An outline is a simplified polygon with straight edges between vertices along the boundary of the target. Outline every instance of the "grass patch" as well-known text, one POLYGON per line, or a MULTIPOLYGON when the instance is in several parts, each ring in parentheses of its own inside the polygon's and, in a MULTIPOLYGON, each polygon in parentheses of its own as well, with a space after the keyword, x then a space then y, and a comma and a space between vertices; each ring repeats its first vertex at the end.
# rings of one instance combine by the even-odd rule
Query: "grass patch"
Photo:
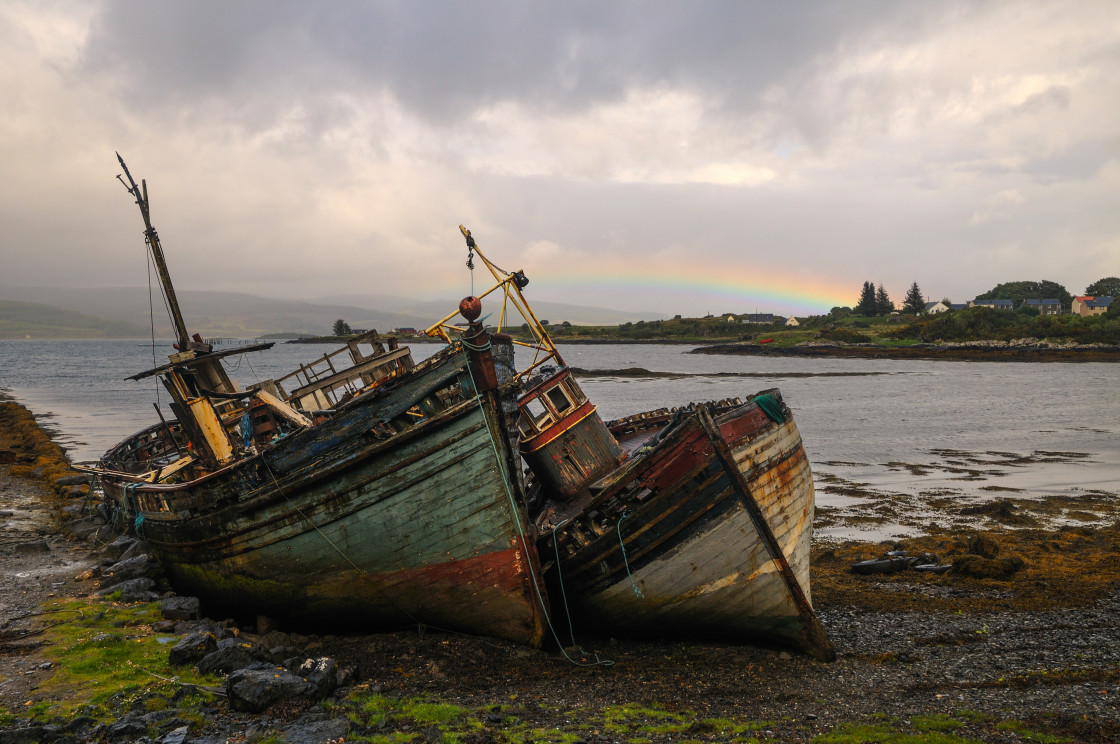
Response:
POLYGON ((24 712, 39 721, 54 716, 71 717, 79 713, 106 721, 115 720, 118 711, 141 699, 148 711, 167 707, 166 699, 178 691, 181 683, 215 687, 222 681, 216 676, 201 676, 191 667, 172 667, 168 661, 171 644, 159 642, 167 635, 153 633, 151 624, 161 619, 156 603, 125 605, 84 598, 50 602, 45 607, 63 619, 44 633, 45 653, 55 664, 55 673, 39 687, 38 694, 44 698, 24 712))
POLYGON ((651 707, 632 705, 608 706, 601 712, 605 720, 604 728, 610 731, 619 732, 632 731, 647 734, 659 734, 676 733, 684 731, 693 725, 691 717, 665 710, 659 707, 651 707))
POLYGON ((390 698, 360 687, 342 701, 326 703, 333 715, 345 715, 355 726, 346 740, 387 744, 414 741, 421 735, 432 741, 433 727, 439 730, 439 741, 449 744, 480 740, 499 741, 508 744, 572 744, 577 741, 607 736, 612 740, 632 744, 668 740, 683 744, 689 741, 725 741, 737 744, 757 744, 759 740, 751 733, 773 727, 773 723, 725 718, 703 718, 692 710, 672 710, 660 705, 623 704, 588 710, 567 710, 517 702, 484 706, 473 709, 437 702, 436 698, 390 698))
POLYGON ((839 726, 829 733, 815 737, 811 740, 813 744, 978 744, 977 740, 964 738, 939 731, 933 731, 917 733, 902 733, 887 724, 871 724, 850 723, 839 726))
POLYGON ((1067 737, 1032 730, 1025 724, 1021 722, 1012 720, 999 723, 995 727, 997 730, 1014 732, 1019 738, 1039 744, 1060 744, 1073 741, 1067 737))
POLYGON ((350 740, 376 742, 388 744, 410 740, 416 736, 414 729, 418 730, 435 726, 440 732, 442 741, 452 744, 456 744, 466 735, 477 732, 482 728, 482 724, 470 709, 455 705, 416 698, 396 699, 382 696, 360 688, 341 703, 328 705, 332 710, 345 714, 354 723, 365 728, 381 728, 392 729, 382 734, 352 737, 350 740), (402 731, 406 727, 411 731, 402 731))
POLYGON ((991 716, 982 712, 967 709, 963 709, 955 712, 956 717, 972 723, 980 723, 985 722, 991 719, 991 716))
POLYGON ((911 719, 911 726, 917 731, 948 731, 957 729, 963 726, 963 722, 942 714, 935 714, 926 716, 913 716, 911 719))

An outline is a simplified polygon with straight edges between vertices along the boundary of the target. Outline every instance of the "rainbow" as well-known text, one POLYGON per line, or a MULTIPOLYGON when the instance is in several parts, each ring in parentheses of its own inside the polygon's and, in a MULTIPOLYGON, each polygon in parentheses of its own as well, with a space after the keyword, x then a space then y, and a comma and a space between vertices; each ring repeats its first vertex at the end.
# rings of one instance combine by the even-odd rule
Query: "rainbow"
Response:
MULTIPOLYGON (((602 261, 593 266, 585 263, 576 268, 570 266, 525 268, 532 282, 530 295, 555 301, 565 301, 564 296, 586 298, 588 289, 601 298, 593 303, 602 306, 615 306, 611 298, 628 298, 627 306, 640 299, 648 310, 651 301, 668 312, 693 315, 705 312, 773 312, 805 315, 826 313, 834 306, 852 306, 858 298, 859 285, 852 282, 826 281, 805 277, 755 272, 731 266, 702 269, 692 266, 669 269, 652 264, 618 266, 612 261, 602 261), (700 307, 702 311, 691 313, 686 309, 700 307)), ((431 286, 432 291, 452 295, 469 287, 469 279, 464 277, 431 286)), ((488 276, 476 270, 475 285, 478 291, 491 285, 488 276)))

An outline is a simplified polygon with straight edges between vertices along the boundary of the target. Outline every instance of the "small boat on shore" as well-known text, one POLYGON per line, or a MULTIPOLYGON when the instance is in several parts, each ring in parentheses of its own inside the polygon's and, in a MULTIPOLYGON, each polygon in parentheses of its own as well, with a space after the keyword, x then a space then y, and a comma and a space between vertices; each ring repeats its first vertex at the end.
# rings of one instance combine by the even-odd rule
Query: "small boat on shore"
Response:
POLYGON ((151 545, 177 592, 199 596, 208 607, 242 615, 270 615, 303 622, 326 620, 374 631, 420 624, 540 645, 548 615, 531 525, 528 521, 516 436, 508 427, 503 400, 512 390, 500 384, 491 339, 477 319, 482 306, 464 301, 465 333, 431 358, 415 365, 406 349, 385 347, 373 336, 365 337, 373 352, 364 354, 356 341, 346 347, 355 363, 345 370, 316 375, 313 364, 285 378, 293 391, 272 380, 244 390, 228 377, 220 360, 230 354, 266 349, 270 344, 219 351, 188 335, 148 211, 147 187, 137 187, 122 160, 128 189, 138 202, 179 341, 169 363, 131 378, 158 376, 171 396, 175 421, 162 420, 111 448, 91 471, 117 516, 151 545))
MULTIPOLYGON (((707 638, 745 642, 772 642, 792 647, 827 661, 836 657, 832 644, 810 605, 809 557, 814 503, 812 477, 796 424, 777 389, 756 394, 744 402, 738 399, 694 404, 674 411, 660 410, 623 418, 604 426, 628 455, 616 466, 583 482, 584 490, 565 499, 549 498, 535 520, 543 536, 538 546, 552 585, 555 607, 566 607, 577 627, 608 634, 665 638, 707 638)), ((562 446, 569 453, 593 451, 578 444, 580 432, 562 446)))

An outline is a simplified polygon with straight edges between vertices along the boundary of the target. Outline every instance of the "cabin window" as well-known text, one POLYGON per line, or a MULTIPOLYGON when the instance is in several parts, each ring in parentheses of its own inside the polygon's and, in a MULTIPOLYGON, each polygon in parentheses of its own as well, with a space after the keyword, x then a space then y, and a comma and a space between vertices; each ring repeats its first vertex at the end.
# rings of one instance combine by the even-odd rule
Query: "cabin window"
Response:
POLYGON ((518 421, 518 428, 521 434, 524 439, 530 439, 536 436, 539 432, 527 415, 520 415, 518 421))
POLYGON ((535 397, 525 403, 522 408, 523 412, 527 412, 532 422, 537 429, 543 429, 551 420, 551 416, 544 404, 539 398, 535 397))
POLYGON ((567 392, 569 397, 576 406, 581 405, 588 400, 573 377, 566 377, 563 382, 564 387, 567 392))
POLYGON ((562 386, 559 385, 549 390, 546 394, 553 407, 557 413, 562 415, 565 411, 569 410, 573 405, 566 392, 562 386))

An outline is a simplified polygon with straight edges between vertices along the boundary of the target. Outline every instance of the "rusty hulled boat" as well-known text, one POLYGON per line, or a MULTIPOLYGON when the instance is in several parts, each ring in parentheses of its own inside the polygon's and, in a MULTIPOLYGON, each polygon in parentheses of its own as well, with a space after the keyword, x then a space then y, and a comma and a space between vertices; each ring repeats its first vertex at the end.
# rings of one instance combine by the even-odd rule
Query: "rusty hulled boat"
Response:
MULTIPOLYGON (((823 659, 834 659, 833 646, 811 607, 809 557, 814 507, 813 479, 798 429, 778 389, 764 391, 746 400, 698 403, 677 411, 657 410, 605 424, 520 293, 521 284, 515 283, 506 292, 532 332, 533 363, 522 374, 526 385, 517 402, 520 451, 533 480, 532 512, 556 610, 566 609, 579 629, 590 632, 662 637, 714 637, 742 642, 769 641, 792 646, 823 659)), ((468 230, 464 230, 472 256, 478 249, 468 230)), ((499 278, 496 268, 479 252, 484 264, 499 278)), ((505 318, 505 303, 497 331, 505 318)))
MULTIPOLYGON (((550 496, 535 520, 543 536, 538 548, 546 561, 557 602, 566 605, 577 627, 604 633, 665 638, 710 638, 743 642, 772 642, 793 647, 828 661, 836 654, 811 605, 809 559, 814 502, 811 472, 796 425, 778 390, 765 391, 747 399, 695 404, 672 412, 663 410, 628 417, 604 426, 623 450, 620 464, 612 468, 590 468, 582 489, 563 500, 550 496)), ((552 462, 570 467, 602 449, 602 430, 589 437, 577 425, 543 449, 564 452, 552 462)), ((552 481, 576 482, 564 475, 552 481)))
POLYGON ((157 265, 178 341, 168 364, 133 377, 158 376, 171 396, 174 421, 162 420, 109 450, 91 471, 113 508, 151 545, 178 592, 200 596, 207 606, 242 615, 262 614, 307 621, 323 620, 374 630, 421 624, 540 645, 548 614, 516 446, 502 399, 514 394, 511 385, 500 385, 490 339, 477 319, 481 306, 464 301, 465 331, 430 359, 414 365, 407 349, 387 348, 373 335, 365 337, 373 352, 362 354, 356 341, 348 345, 352 367, 315 375, 310 364, 288 378, 242 389, 226 375, 221 358, 268 345, 217 352, 187 333, 148 210, 146 184, 138 188, 126 167, 127 187, 141 207, 147 242, 157 265))

